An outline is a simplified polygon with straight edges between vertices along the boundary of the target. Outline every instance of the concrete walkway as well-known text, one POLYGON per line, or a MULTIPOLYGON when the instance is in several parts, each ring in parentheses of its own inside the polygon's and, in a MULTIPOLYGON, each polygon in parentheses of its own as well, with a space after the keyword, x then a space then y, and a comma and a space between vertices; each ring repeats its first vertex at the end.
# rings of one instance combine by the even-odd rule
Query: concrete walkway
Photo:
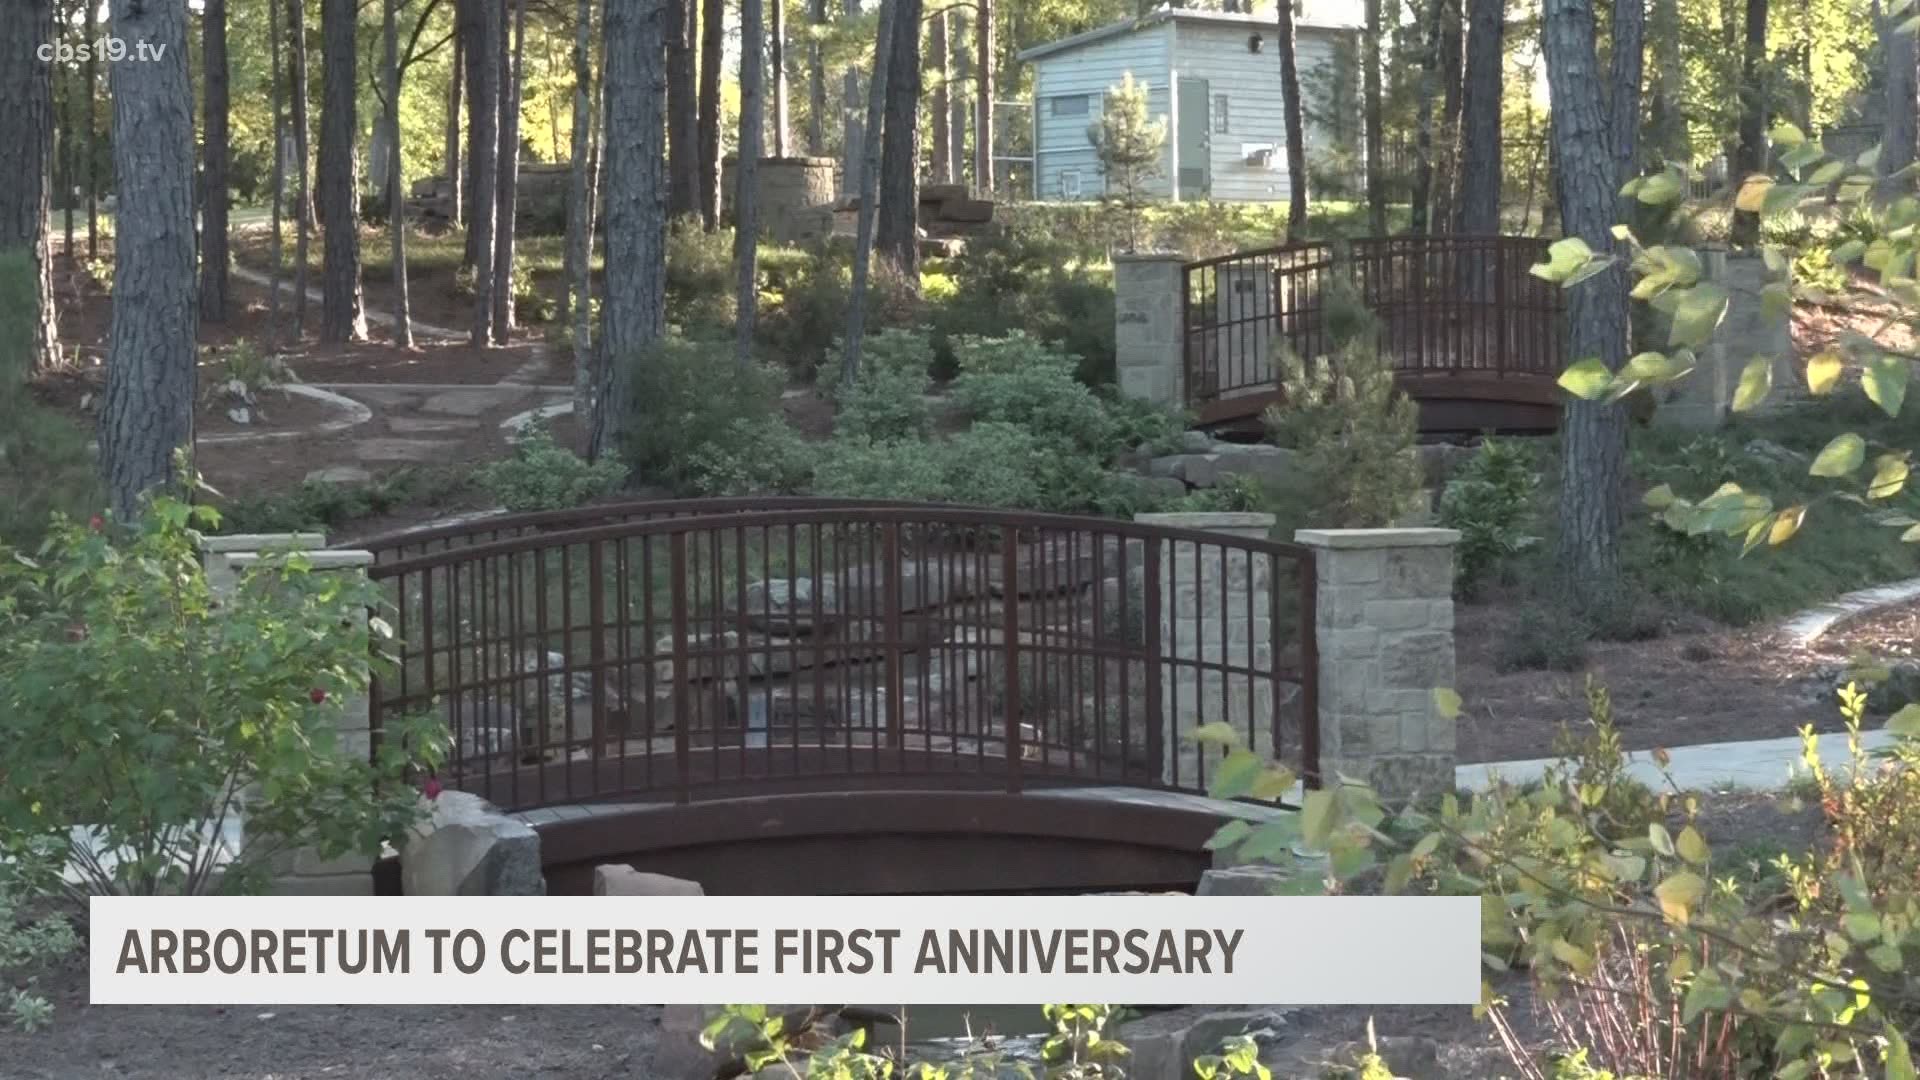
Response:
MULTIPOLYGON (((1685 746, 1670 749, 1669 774, 1683 791, 1723 790, 1736 788, 1766 791, 1783 789, 1803 773, 1801 740, 1797 735, 1773 739, 1685 746)), ((1460 765, 1456 770, 1456 787, 1468 790, 1482 790, 1490 786, 1495 775, 1511 782, 1526 783, 1539 780, 1553 759, 1528 760, 1460 765)), ((1666 788, 1666 779, 1647 751, 1628 753, 1628 774, 1658 791, 1666 788)), ((1829 733, 1817 737, 1822 762, 1830 769, 1845 765, 1849 759, 1846 733, 1829 733)), ((1870 750, 1889 747, 1894 739, 1884 729, 1862 732, 1862 744, 1870 750)))
MULTIPOLYGON (((411 319, 410 324, 414 336, 444 339, 465 339, 469 334, 411 319)), ((262 287, 272 287, 272 282, 269 275, 259 273, 236 263, 229 271, 234 277, 262 287)), ((395 320, 391 314, 369 307, 363 308, 367 322, 391 326, 395 320)), ((307 293, 309 302, 318 303, 324 299, 318 288, 309 288, 307 293)), ((289 280, 283 280, 281 285, 291 294, 296 286, 289 276, 289 280)))

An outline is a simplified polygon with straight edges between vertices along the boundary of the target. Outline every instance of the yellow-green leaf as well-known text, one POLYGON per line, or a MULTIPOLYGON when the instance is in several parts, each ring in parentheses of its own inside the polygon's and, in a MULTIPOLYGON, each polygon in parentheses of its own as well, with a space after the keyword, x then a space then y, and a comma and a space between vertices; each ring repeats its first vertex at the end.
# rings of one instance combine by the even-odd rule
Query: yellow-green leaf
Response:
POLYGON ((1590 358, 1571 365, 1563 371, 1558 380, 1559 385, 1573 395, 1588 400, 1593 400, 1603 396, 1614 381, 1614 374, 1599 358, 1590 358))
POLYGON ((1648 824, 1648 838, 1655 851, 1664 856, 1671 857, 1675 855, 1675 847, 1671 836, 1666 827, 1658 822, 1648 824))
POLYGON ((1772 364, 1767 358, 1755 358, 1744 368, 1731 405, 1732 411, 1737 412, 1748 411, 1763 402, 1771 389, 1772 373, 1772 364))
POLYGON ((1783 120, 1778 122, 1769 134, 1769 140, 1776 144, 1789 147, 1798 145, 1806 141, 1806 137, 1799 127, 1788 121, 1783 120))
POLYGON ((1830 392, 1836 385, 1845 368, 1844 356, 1837 350, 1829 348, 1818 352, 1807 363, 1806 380, 1810 392, 1815 395, 1824 395, 1830 392))
POLYGON ((1192 741, 1199 744, 1232 745, 1238 742, 1238 734, 1232 725, 1222 721, 1215 721, 1198 726, 1189 736, 1192 741))
POLYGON ((1669 484, 1662 483, 1646 492, 1643 498, 1643 505, 1655 511, 1663 510, 1675 504, 1676 498, 1669 484))
POLYGON ((1709 339, 1724 317, 1730 298, 1725 288, 1712 282, 1700 282, 1681 294, 1671 320, 1669 344, 1678 347, 1695 347, 1703 344, 1709 339))
POLYGON ((1891 1021, 1885 1025, 1884 1032, 1888 1044, 1884 1053, 1886 1069, 1886 1080, 1916 1080, 1916 1070, 1909 1044, 1906 1037, 1891 1021))
POLYGON ((1586 951, 1563 939, 1555 939, 1552 943, 1551 950, 1555 958, 1578 973, 1585 974, 1591 970, 1594 962, 1592 956, 1586 951))
POLYGON ((1682 924, 1687 923, 1691 908, 1706 893, 1706 883, 1699 875, 1684 871, 1673 875, 1656 886, 1655 893, 1663 911, 1670 920, 1682 924))
POLYGON ((1781 510, 1776 516, 1768 536, 1768 543, 1773 546, 1779 546, 1785 543, 1795 535, 1803 523, 1807 510, 1806 505, 1798 505, 1781 510))
POLYGON ((1209 786, 1209 795, 1219 799, 1236 799, 1248 793, 1263 766, 1259 755, 1248 749, 1236 749, 1217 764, 1209 786))
POLYGON ((1683 829, 1675 842, 1675 847, 1680 857, 1691 863, 1698 865, 1706 863, 1710 857, 1710 849, 1704 838, 1694 827, 1689 825, 1683 829))
POLYGON ((1868 396, 1890 417, 1897 417, 1901 409, 1910 371, 1906 359, 1899 357, 1882 355, 1870 361, 1862 375, 1862 385, 1868 396))
POLYGON ((1684 193, 1684 187, 1678 178, 1669 171, 1647 176, 1634 194, 1639 201, 1648 205, 1663 205, 1678 200, 1684 193))
POLYGON ((1920 704, 1907 704, 1894 713, 1887 723, 1887 730, 1896 736, 1914 738, 1920 738, 1920 704))
POLYGON ((1302 839, 1307 846, 1315 850, 1324 850, 1331 833, 1334 791, 1326 789, 1320 789, 1308 793, 1303 804, 1300 823, 1302 839))
POLYGON ((1760 212, 1769 189, 1773 186, 1773 180, 1764 176, 1753 176, 1744 181, 1735 199, 1735 208, 1740 211, 1755 213, 1760 212))
POLYGON ((1451 688, 1435 688, 1432 692, 1432 698, 1435 709, 1445 719, 1457 719, 1461 712, 1462 700, 1459 694, 1451 688))
POLYGON ((1899 493, 1904 487, 1909 475, 1910 468, 1908 463, 1903 457, 1893 454, 1884 454, 1877 461, 1876 470, 1868 488, 1868 498, 1877 500, 1889 498, 1899 493))
POLYGON ((1845 433, 1834 438, 1818 454, 1809 469, 1809 475, 1833 478, 1844 477, 1858 469, 1864 459, 1865 441, 1857 434, 1845 433))

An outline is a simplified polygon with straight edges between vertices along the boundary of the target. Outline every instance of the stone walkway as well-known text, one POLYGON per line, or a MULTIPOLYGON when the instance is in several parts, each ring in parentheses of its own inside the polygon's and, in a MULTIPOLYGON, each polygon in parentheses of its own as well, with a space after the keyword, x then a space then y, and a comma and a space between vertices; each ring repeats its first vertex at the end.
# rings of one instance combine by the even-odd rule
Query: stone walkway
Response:
MULTIPOLYGON (((1785 789, 1801 772, 1801 740, 1797 737, 1672 747, 1667 771, 1681 790, 1698 791, 1739 789, 1765 791, 1785 789)), ((1461 765, 1456 768, 1456 787, 1470 791, 1488 788, 1496 775, 1511 782, 1526 783, 1538 780, 1553 759, 1528 760, 1461 765)), ((1647 750, 1627 753, 1629 775, 1657 790, 1665 790, 1667 781, 1647 750)), ((1818 747, 1823 763, 1830 767, 1843 765, 1850 759, 1845 732, 1819 735, 1818 747)), ((1892 745, 1892 736, 1884 730, 1862 732, 1862 742, 1870 751, 1892 745)))

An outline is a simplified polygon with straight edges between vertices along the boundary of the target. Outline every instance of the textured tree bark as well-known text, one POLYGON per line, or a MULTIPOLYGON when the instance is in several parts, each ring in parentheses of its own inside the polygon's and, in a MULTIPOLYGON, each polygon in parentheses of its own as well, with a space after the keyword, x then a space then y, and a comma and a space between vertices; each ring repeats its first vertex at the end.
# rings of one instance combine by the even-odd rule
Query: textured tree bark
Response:
MULTIPOLYGON (((1638 137, 1640 128, 1640 89, 1643 74, 1645 14, 1645 0, 1616 0, 1612 12, 1608 109, 1610 143, 1615 169, 1616 189, 1636 174, 1638 137)), ((1618 199, 1618 220, 1624 220, 1635 204, 1627 199, 1618 199)))
POLYGON ((720 166, 721 84, 724 36, 724 0, 702 0, 699 85, 698 92, 698 160, 699 206, 703 225, 709 232, 719 228, 720 196, 720 166))
POLYGON ((1876 166, 1881 178, 1876 195, 1882 202, 1911 190, 1913 186, 1910 176, 1895 179, 1894 175, 1913 163, 1916 156, 1916 94, 1920 92, 1916 77, 1916 46, 1913 34, 1898 33, 1897 27, 1906 18, 1887 18, 1876 1, 1875 10, 1876 24, 1885 62, 1883 77, 1885 92, 1882 140, 1876 166))
POLYGON ((809 24, 817 30, 808 36, 806 56, 808 89, 807 153, 812 156, 822 156, 826 153, 825 132, 825 116, 827 108, 827 95, 825 81, 824 60, 817 34, 827 21, 825 0, 808 0, 809 24))
POLYGON ((1432 0, 1428 11, 1421 62, 1415 138, 1417 160, 1410 202, 1410 232, 1423 235, 1429 231, 1429 216, 1436 173, 1434 156, 1435 138, 1433 108, 1438 79, 1441 27, 1444 14, 1444 0, 1432 0))
MULTIPOLYGON (((520 117, 524 71, 524 54, 526 31, 526 0, 512 0, 514 11, 514 37, 511 68, 501 91, 501 114, 495 228, 491 333, 494 344, 505 345, 516 323, 513 285, 515 253, 520 117)), ((502 37, 504 42, 505 26, 503 18, 502 37)))
POLYGON ((918 240, 917 236, 919 127, 917 111, 921 88, 920 51, 922 0, 894 0, 891 49, 882 133, 882 151, 878 187, 875 243, 878 254, 889 262, 903 284, 916 288, 918 279, 918 240))
POLYGON ((948 29, 949 11, 941 10, 929 21, 927 49, 931 55, 934 84, 929 105, 933 129, 930 168, 930 174, 935 183, 945 184, 953 182, 953 163, 950 138, 951 78, 948 29))
POLYGON ((957 20, 952 44, 955 90, 952 94, 950 127, 951 149, 950 153, 955 182, 965 182, 968 164, 967 141, 970 114, 975 111, 967 88, 972 81, 972 56, 966 31, 967 24, 964 15, 956 15, 957 20))
POLYGON ((229 78, 227 49, 226 0, 206 0, 203 12, 203 90, 204 124, 202 134, 203 159, 201 183, 200 312, 202 322, 225 322, 228 290, 229 254, 228 250, 229 78))
POLYGON ((305 336, 310 276, 309 245, 314 223, 314 212, 311 177, 312 163, 310 141, 309 94, 304 0, 287 0, 288 18, 291 111, 297 164, 297 182, 295 194, 296 229, 294 298, 295 320, 294 335, 296 342, 305 336))
MULTIPOLYGON (((443 168, 449 191, 449 219, 457 228, 464 220, 463 211, 468 202, 467 197, 470 181, 465 175, 461 151, 461 103, 464 80, 464 41, 457 27, 451 42, 452 47, 444 128, 443 168)), ((457 4, 455 19, 460 19, 457 4)))
POLYGON ((699 112, 695 66, 695 14, 692 0, 668 0, 666 11, 666 76, 668 85, 667 122, 669 186, 668 203, 670 217, 698 214, 700 166, 698 132, 699 112))
POLYGON ((664 169, 664 13, 662 0, 606 0, 605 133, 607 264, 623 270, 605 275, 602 330, 598 344, 598 386, 591 414, 589 452, 597 458, 618 450, 631 410, 632 372, 665 331, 664 279, 667 218, 664 169))
MULTIPOLYGON (((65 108, 57 139, 61 162, 60 202, 63 208, 63 240, 62 253, 71 266, 75 261, 75 206, 78 187, 76 180, 78 165, 76 132, 78 127, 75 114, 80 94, 76 85, 78 74, 69 66, 63 66, 61 73, 65 96, 65 108)), ((68 17, 66 11, 59 15, 64 33, 68 17)))
POLYGON ((1297 66, 1293 0, 1280 0, 1277 4, 1277 43, 1283 102, 1283 117, 1290 196, 1286 235, 1290 242, 1304 239, 1307 225, 1308 186, 1300 85, 1297 66))
POLYGON ((357 5, 355 0, 323 0, 322 11, 324 52, 319 194, 325 226, 323 268, 321 342, 338 342, 364 340, 366 328, 362 299, 357 200, 358 186, 355 140, 357 131, 357 5))
MULTIPOLYGON (((34 332, 30 370, 53 366, 60 360, 52 286, 50 242, 51 178, 54 148, 53 64, 42 62, 35 53, 42 44, 55 40, 52 0, 14 0, 12 23, 0 36, 0 250, 24 248, 30 252, 35 265, 37 309, 32 318, 34 332)), ((187 234, 191 245, 191 220, 187 234)))
POLYGON ((407 271, 404 174, 399 106, 401 85, 398 58, 398 34, 396 20, 396 0, 383 0, 383 81, 385 105, 383 119, 388 135, 391 159, 386 175, 392 270, 394 339, 398 347, 411 348, 414 344, 411 326, 409 284, 407 271))
POLYGON ((498 79, 501 64, 499 53, 499 7, 495 0, 464 0, 462 8, 467 24, 468 171, 473 181, 467 210, 469 259, 473 270, 474 315, 470 327, 470 342, 477 347, 486 347, 491 341, 494 227, 496 214, 498 79))
POLYGON ((859 373, 876 209, 877 186, 882 152, 882 136, 893 30, 897 0, 880 0, 874 57, 870 78, 863 150, 865 160, 862 168, 847 327, 842 360, 841 383, 847 387, 853 386, 859 373))
POLYGON ((186 0, 112 0, 110 32, 127 42, 144 42, 161 52, 156 59, 109 64, 115 175, 139 180, 118 185, 114 284, 105 395, 97 423, 101 470, 114 512, 126 519, 137 514, 143 493, 174 483, 173 453, 193 444, 197 319, 193 200, 193 99, 188 70, 186 0))
POLYGON ((270 104, 273 126, 273 162, 271 174, 270 221, 270 264, 268 340, 276 344, 283 341, 280 306, 283 271, 283 248, 282 225, 286 183, 285 150, 287 138, 283 96, 279 5, 278 0, 268 2, 268 36, 270 52, 270 104))
POLYGON ((977 0, 975 39, 977 84, 974 155, 975 181, 982 192, 991 195, 996 183, 992 167, 994 126, 993 97, 995 85, 994 26, 994 0, 977 0))
POLYGON ((1649 88, 1648 150, 1656 161, 1690 162, 1691 151, 1685 116, 1680 109, 1679 96, 1684 87, 1685 74, 1680 46, 1682 29, 1677 0, 1653 0, 1650 15, 1655 61, 1649 88))
POLYGON ((1462 0, 1441 0, 1442 13, 1439 26, 1439 56, 1438 77, 1442 92, 1440 121, 1434 142, 1435 171, 1430 222, 1437 231, 1445 231, 1454 221, 1453 205, 1458 174, 1457 152, 1462 102, 1463 65, 1462 0))
MULTIPOLYGON (((99 127, 96 110, 100 89, 96 54, 90 50, 85 65, 85 81, 87 89, 84 106, 86 125, 84 174, 88 209, 88 257, 90 261, 98 258, 98 242, 100 231, 97 172, 99 127)), ((91 41, 97 40, 97 4, 89 2, 81 4, 83 11, 84 40, 91 41)))
MULTIPOLYGON (((862 96, 859 70, 857 64, 850 63, 843 74, 842 100, 843 112, 842 135, 842 176, 843 194, 856 197, 861 188, 861 172, 864 167, 863 149, 865 144, 863 128, 864 100, 862 96)), ((850 22, 861 14, 860 0, 844 0, 843 13, 850 22)))
POLYGON ((1387 211, 1384 181, 1383 116, 1381 73, 1381 0, 1365 0, 1365 27, 1362 40, 1363 72, 1363 102, 1365 133, 1365 151, 1367 159, 1367 193, 1370 229, 1373 236, 1387 236, 1387 211))
POLYGON ((767 0, 767 53, 771 82, 771 152, 774 157, 785 158, 790 154, 790 127, 788 82, 786 74, 785 27, 785 0, 767 0))
MULTIPOLYGON (((1743 61, 1741 95, 1742 107, 1737 149, 1736 180, 1761 171, 1764 152, 1765 129, 1769 103, 1766 96, 1762 68, 1766 61, 1767 0, 1745 0, 1745 48, 1743 61)), ((1759 241, 1759 213, 1736 211, 1732 219, 1729 239, 1735 246, 1752 246, 1759 241)))
POLYGON ((753 337, 757 314, 757 245, 759 221, 757 174, 759 161, 764 152, 764 86, 766 70, 766 43, 762 15, 762 0, 741 0, 740 123, 736 171, 734 256, 736 275, 736 363, 742 372, 750 370, 753 363, 753 337))
MULTIPOLYGON (((1608 94, 1594 48, 1596 32, 1592 0, 1544 0, 1543 43, 1553 104, 1552 136, 1557 165, 1560 211, 1566 235, 1579 237, 1595 252, 1610 252, 1615 247, 1610 228, 1618 221, 1619 161, 1608 104, 1608 94)), ((1610 601, 1619 583, 1617 540, 1622 514, 1626 457, 1626 412, 1620 404, 1569 399, 1563 424, 1562 487, 1559 515, 1559 563, 1574 604, 1588 608, 1610 601)), ((1629 345, 1628 278, 1624 265, 1617 264, 1567 291, 1569 356, 1582 359, 1596 357, 1615 370, 1625 361, 1629 345)), ((1615 44, 1640 48, 1634 14, 1640 3, 1619 3, 1615 21, 1615 44)), ((1613 107, 1617 117, 1628 94, 1615 89, 1613 107)))
MULTIPOLYGON (((592 315, 590 262, 593 231, 592 121, 594 112, 593 77, 591 53, 593 0, 577 0, 572 61, 575 80, 573 103, 566 245, 567 307, 565 314, 570 320, 575 367, 574 402, 576 417, 592 417, 592 387, 596 385, 591 344, 592 315)), ((682 10, 681 30, 687 30, 686 0, 668 0, 682 10)))
POLYGON ((1501 107, 1503 87, 1505 9, 1503 0, 1468 0, 1465 74, 1460 128, 1459 193, 1455 207, 1454 232, 1465 235, 1494 235, 1500 232, 1501 164, 1501 107))

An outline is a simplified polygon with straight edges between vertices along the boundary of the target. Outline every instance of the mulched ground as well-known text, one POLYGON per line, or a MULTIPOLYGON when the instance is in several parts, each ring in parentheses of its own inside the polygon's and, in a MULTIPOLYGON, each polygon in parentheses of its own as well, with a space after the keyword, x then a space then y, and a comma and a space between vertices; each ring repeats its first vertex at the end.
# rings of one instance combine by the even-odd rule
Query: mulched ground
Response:
POLYGON ((1915 601, 1843 622, 1831 629, 1816 644, 1816 649, 1831 658, 1843 661, 1862 654, 1886 661, 1910 660, 1920 653, 1920 601, 1915 601))

